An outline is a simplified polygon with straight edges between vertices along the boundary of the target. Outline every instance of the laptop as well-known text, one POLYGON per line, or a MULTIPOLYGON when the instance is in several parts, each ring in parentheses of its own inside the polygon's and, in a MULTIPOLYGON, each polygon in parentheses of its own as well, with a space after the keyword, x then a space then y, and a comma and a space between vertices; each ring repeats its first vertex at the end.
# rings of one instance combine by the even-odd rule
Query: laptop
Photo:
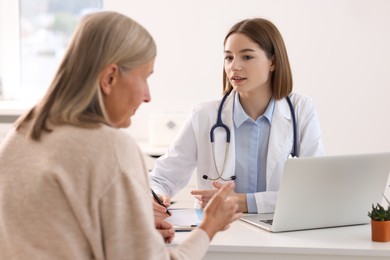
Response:
POLYGON ((375 153, 369 154, 346 155, 300 158, 293 158, 286 161, 284 172, 281 182, 274 214, 244 214, 241 220, 273 232, 278 232, 302 230, 363 224, 369 223, 370 219, 367 215, 373 204, 383 202, 383 194, 387 186, 390 168, 390 153, 375 153))

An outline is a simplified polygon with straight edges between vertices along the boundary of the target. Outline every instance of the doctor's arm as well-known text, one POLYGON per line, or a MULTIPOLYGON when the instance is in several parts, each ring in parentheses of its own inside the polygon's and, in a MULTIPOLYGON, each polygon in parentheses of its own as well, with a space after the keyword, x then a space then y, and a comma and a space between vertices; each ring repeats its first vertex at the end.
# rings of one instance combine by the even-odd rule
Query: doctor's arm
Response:
POLYGON ((304 115, 301 116, 302 119, 299 125, 299 157, 322 156, 325 154, 324 147, 322 140, 322 132, 320 126, 319 120, 315 109, 314 104, 311 99, 308 99, 303 110, 298 112, 304 115))
MULTIPOLYGON (((157 193, 165 206, 170 206, 170 198, 187 185, 196 166, 196 162, 197 146, 194 133, 192 126, 192 121, 190 116, 185 122, 176 139, 168 149, 165 155, 162 156, 156 160, 155 168, 149 174, 151 186, 153 190, 157 193)), ((164 212, 164 207, 155 202, 153 206, 155 213, 164 212)), ((167 218, 167 214, 162 214, 167 218)))

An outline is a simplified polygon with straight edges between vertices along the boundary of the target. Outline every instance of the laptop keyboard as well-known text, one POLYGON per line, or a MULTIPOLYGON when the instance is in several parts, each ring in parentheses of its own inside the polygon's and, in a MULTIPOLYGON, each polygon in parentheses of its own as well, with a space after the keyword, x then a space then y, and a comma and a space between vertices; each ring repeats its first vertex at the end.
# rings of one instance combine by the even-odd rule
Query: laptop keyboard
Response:
POLYGON ((273 221, 273 219, 263 219, 265 220, 260 220, 260 222, 265 223, 271 225, 272 225, 273 221))

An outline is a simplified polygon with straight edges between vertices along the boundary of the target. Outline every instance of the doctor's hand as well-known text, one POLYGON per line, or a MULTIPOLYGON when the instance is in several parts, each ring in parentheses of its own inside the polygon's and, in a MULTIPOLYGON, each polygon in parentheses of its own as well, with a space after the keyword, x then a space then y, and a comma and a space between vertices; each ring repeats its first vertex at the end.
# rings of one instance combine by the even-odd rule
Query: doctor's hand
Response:
POLYGON ((161 219, 155 219, 155 226, 156 228, 160 233, 164 239, 164 240, 166 243, 170 243, 173 241, 175 234, 175 232, 173 226, 169 223, 161 219))
POLYGON ((242 213, 237 212, 238 210, 238 197, 229 195, 233 192, 234 183, 231 182, 224 185, 219 189, 215 190, 216 191, 214 195, 208 203, 204 209, 203 218, 199 228, 204 230, 209 236, 210 240, 211 240, 217 232, 225 230, 229 227, 230 223, 241 217, 242 213))
MULTIPOLYGON (((229 183, 233 183, 234 182, 230 182, 223 184, 213 180, 212 184, 215 189, 211 190, 193 190, 192 189, 191 194, 196 196, 195 197, 198 201, 199 205, 204 209, 210 200, 213 196, 215 194, 219 191, 218 190, 229 183)), ((238 212, 248 212, 246 198, 246 194, 242 193, 237 193, 232 189, 228 195, 233 196, 238 198, 238 203, 239 205, 238 212)))
POLYGON ((159 195, 160 200, 161 200, 166 207, 160 205, 157 201, 153 199, 153 207, 154 215, 155 219, 164 219, 170 216, 166 213, 167 209, 171 204, 171 200, 169 196, 167 195, 159 195))
POLYGON ((192 189, 191 194, 196 196, 195 197, 198 201, 198 202, 202 209, 204 209, 213 196, 217 193, 220 188, 222 188, 223 184, 215 181, 211 184, 217 189, 207 190, 193 190, 192 189))

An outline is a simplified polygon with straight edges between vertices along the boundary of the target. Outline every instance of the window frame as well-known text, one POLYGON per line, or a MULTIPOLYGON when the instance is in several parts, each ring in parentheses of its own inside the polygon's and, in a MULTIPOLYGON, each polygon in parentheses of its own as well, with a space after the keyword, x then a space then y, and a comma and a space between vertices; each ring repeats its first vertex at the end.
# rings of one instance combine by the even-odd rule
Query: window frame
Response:
MULTIPOLYGON (((22 80, 22 50, 21 43, 22 39, 20 34, 21 30, 21 0, 0 0, 0 111, 11 104, 12 107, 18 106, 22 108, 29 107, 32 103, 36 103, 42 96, 42 92, 38 92, 23 85, 22 80)), ((102 8, 104 10, 104 0, 101 0, 102 8)))
POLYGON ((0 98, 0 100, 19 100, 23 99, 24 94, 21 94, 21 70, 20 30, 19 7, 20 9, 19 1, 0 1, 0 75, 2 91, 0 98))

